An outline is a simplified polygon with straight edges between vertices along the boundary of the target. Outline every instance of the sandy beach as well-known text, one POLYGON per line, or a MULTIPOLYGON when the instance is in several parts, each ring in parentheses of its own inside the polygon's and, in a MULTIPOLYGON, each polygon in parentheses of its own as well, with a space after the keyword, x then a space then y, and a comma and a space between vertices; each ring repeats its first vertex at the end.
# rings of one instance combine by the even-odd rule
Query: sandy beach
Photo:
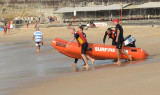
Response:
MULTIPOLYGON (((160 43, 159 45, 160 37, 160 27, 158 26, 153 27, 149 26, 124 26, 124 36, 133 35, 136 39, 136 46, 143 49, 148 52, 150 56, 145 61, 139 62, 135 64, 130 62, 126 64, 130 64, 126 66, 124 61, 122 66, 113 67, 107 68, 110 67, 106 64, 104 68, 100 69, 91 70, 87 71, 77 72, 73 74, 68 74, 60 77, 50 78, 45 81, 16 91, 6 95, 160 95, 160 90, 159 92, 160 85, 160 81, 159 83, 160 78, 159 73, 160 75, 160 43)), ((22 27, 18 29, 13 30, 7 37, 3 37, 3 31, 0 32, 0 42, 15 42, 19 41, 28 42, 30 47, 34 47, 34 41, 32 41, 32 37, 35 30, 32 25, 29 29, 22 27)), ((67 40, 71 40, 72 36, 67 28, 68 27, 52 27, 48 28, 40 28, 40 29, 44 35, 44 46, 51 46, 51 41, 55 38, 59 38, 67 40)), ((87 39, 89 43, 102 44, 102 40, 107 27, 100 27, 92 29, 84 30, 87 35, 87 39)), ((53 47, 53 55, 58 53, 53 47)), ((107 44, 111 44, 111 40, 107 40, 107 44)), ((95 65, 103 66, 102 64, 95 63, 95 65)), ((72 66, 69 63, 68 66, 72 66)), ((33 50, 32 52, 37 52, 33 50)), ((42 53, 44 53, 43 51, 42 49, 42 53)), ((65 63, 65 58, 64 61, 65 63)))

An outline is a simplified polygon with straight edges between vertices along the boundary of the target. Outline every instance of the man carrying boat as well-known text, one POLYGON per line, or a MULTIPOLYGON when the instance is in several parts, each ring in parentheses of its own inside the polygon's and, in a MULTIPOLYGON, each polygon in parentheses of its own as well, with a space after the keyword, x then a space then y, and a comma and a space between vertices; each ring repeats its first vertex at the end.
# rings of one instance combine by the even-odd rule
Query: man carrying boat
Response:
MULTIPOLYGON (((78 61, 78 59, 76 57, 75 60, 73 64, 72 65, 72 66, 76 66, 78 61)), ((71 34, 72 32, 76 33, 75 28, 71 28, 70 30, 71 34)), ((86 38, 86 35, 83 31, 83 33, 86 38)), ((84 64, 85 66, 85 61, 84 64)), ((83 59, 83 61, 84 61, 84 60, 83 59)))
POLYGON ((116 41, 116 49, 118 60, 115 64, 120 65, 121 64, 120 59, 120 53, 122 53, 129 57, 130 61, 132 61, 132 57, 126 53, 126 52, 122 50, 122 46, 124 41, 123 33, 123 29, 121 25, 120 26, 119 21, 120 20, 116 19, 112 21, 116 27, 115 29, 116 41))
POLYGON ((116 39, 115 34, 115 30, 113 30, 110 28, 109 27, 105 33, 103 40, 103 44, 105 44, 105 42, 108 35, 108 39, 112 39, 112 45, 116 45, 116 39))
MULTIPOLYGON (((112 39, 112 45, 116 45, 116 39, 115 34, 115 30, 113 30, 110 28, 109 27, 105 33, 103 40, 103 44, 105 45, 105 42, 108 35, 108 39, 112 39)), ((112 61, 115 62, 118 60, 116 59, 114 60, 112 61)))
POLYGON ((89 56, 87 54, 86 56, 87 47, 88 49, 88 44, 87 40, 84 35, 82 31, 83 31, 83 27, 81 25, 80 27, 79 25, 78 30, 75 34, 72 30, 71 32, 74 36, 72 40, 66 45, 69 46, 69 44, 75 40, 76 39, 78 43, 81 47, 81 55, 86 65, 83 67, 87 67, 88 68, 89 67, 87 59, 90 59, 93 65, 95 60, 89 56))

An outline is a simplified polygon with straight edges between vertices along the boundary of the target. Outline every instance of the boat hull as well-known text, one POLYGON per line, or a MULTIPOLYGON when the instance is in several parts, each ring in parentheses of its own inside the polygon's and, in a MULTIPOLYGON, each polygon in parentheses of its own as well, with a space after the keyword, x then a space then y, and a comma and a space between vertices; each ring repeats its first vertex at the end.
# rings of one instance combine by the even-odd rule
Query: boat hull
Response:
MULTIPOLYGON (((96 60, 102 60, 113 59, 117 59, 116 46, 109 45, 95 44, 89 43, 89 50, 85 53, 96 60)), ((78 46, 78 43, 72 42, 68 47, 67 45, 69 41, 67 41, 60 39, 57 38, 52 41, 52 46, 61 53, 69 57, 81 59, 82 58, 81 55, 81 47, 78 46)), ((131 55, 134 60, 139 60, 147 58, 150 55, 142 49, 141 48, 125 47, 121 48, 128 54, 131 55)), ((122 54, 120 55, 121 59, 129 59, 126 55, 122 54)))

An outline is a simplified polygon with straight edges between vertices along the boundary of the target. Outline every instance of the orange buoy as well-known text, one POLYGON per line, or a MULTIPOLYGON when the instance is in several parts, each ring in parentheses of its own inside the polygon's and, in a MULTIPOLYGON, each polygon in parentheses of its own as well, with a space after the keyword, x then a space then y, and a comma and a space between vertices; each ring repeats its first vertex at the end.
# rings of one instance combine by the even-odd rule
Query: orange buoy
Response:
MULTIPOLYGON (((100 60, 113 59, 117 59, 116 46, 109 45, 95 44, 89 43, 89 47, 87 52, 85 53, 96 60, 100 60)), ((52 46, 61 53, 69 57, 81 59, 82 58, 81 55, 81 47, 79 47, 78 43, 72 42, 67 48, 67 43, 68 45, 69 41, 67 41, 60 39, 57 38, 52 41, 52 46)), ((142 49, 141 48, 125 47, 121 48, 130 55, 131 55, 134 60, 139 60, 147 58, 150 55, 142 49)), ((122 54, 121 55, 121 59, 129 59, 126 55, 122 54)))

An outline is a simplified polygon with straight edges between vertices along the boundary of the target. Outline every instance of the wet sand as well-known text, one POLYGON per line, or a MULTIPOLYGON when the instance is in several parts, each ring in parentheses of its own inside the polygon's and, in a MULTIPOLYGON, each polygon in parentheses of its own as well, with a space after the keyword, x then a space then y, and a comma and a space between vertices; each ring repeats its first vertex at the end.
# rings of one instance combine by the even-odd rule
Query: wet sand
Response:
POLYGON ((106 69, 93 71, 91 72, 79 73, 75 75, 56 78, 55 78, 44 83, 39 85, 34 86, 25 90, 22 90, 14 94, 9 94, 12 95, 49 95, 53 94, 54 95, 103 95, 107 94, 112 95, 158 95, 160 94, 159 89, 160 85, 159 81, 160 79, 159 72, 160 72, 158 62, 154 62, 156 63, 135 66, 118 68, 110 69, 106 69))
MULTIPOLYGON (((67 27, 46 28, 42 28, 41 31, 43 32, 45 39, 45 43, 42 48, 41 53, 37 55, 35 49, 34 45, 34 41, 31 40, 34 29, 32 28, 28 29, 22 28, 14 31, 6 37, 2 37, 2 31, 0 34, 1 47, 0 49, 2 53, 0 54, 1 60, 1 76, 0 80, 3 85, 7 85, 5 89, 0 90, 0 92, 15 89, 14 93, 7 94, 9 95, 71 95, 105 95, 103 94, 113 95, 159 95, 160 81, 159 83, 160 78, 159 73, 160 75, 160 47, 159 43, 160 39, 160 27, 142 26, 124 26, 124 35, 126 36, 130 34, 134 36, 137 40, 136 42, 136 46, 142 48, 147 51, 151 55, 148 59, 135 62, 125 62, 120 66, 110 65, 113 63, 110 61, 96 61, 94 66, 90 67, 89 71, 85 71, 85 69, 81 66, 84 62, 80 61, 77 68, 72 68, 71 64, 74 60, 58 53, 51 45, 51 40, 55 38, 61 38, 66 40, 70 40, 72 36, 66 28, 67 27), (9 83, 5 80, 9 80, 9 83), (10 86, 11 83, 14 86, 10 86)), ((106 28, 104 27, 100 27, 94 29, 84 30, 87 35, 88 42, 102 44, 103 35, 106 28)), ((111 44, 111 39, 109 42, 107 39, 107 44, 111 44)))

